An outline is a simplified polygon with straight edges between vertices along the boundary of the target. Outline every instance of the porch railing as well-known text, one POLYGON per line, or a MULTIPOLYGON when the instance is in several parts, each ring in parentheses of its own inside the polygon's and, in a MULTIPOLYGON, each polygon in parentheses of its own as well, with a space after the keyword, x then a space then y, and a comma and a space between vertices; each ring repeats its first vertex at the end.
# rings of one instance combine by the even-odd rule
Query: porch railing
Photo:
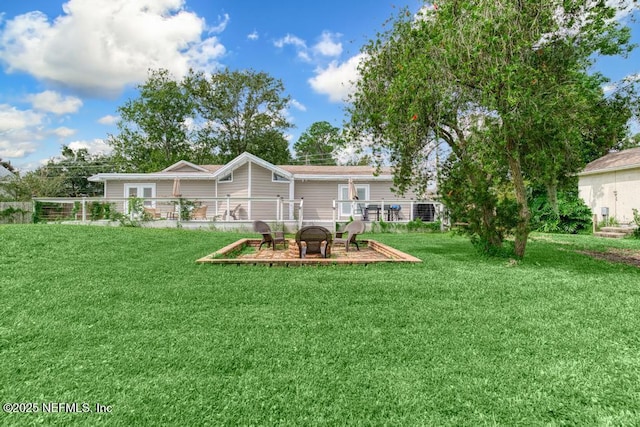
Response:
POLYGON ((286 199, 282 197, 233 197, 229 195, 224 197, 193 197, 189 198, 163 197, 148 198, 100 197, 65 198, 33 198, 34 212, 46 221, 57 221, 72 220, 84 222, 115 218, 114 212, 132 219, 165 220, 180 222, 251 222, 256 219, 272 222, 284 222, 301 227, 305 222, 328 223, 346 222, 351 219, 362 219, 368 221, 408 222, 418 218, 425 222, 441 220, 444 216, 444 207, 440 202, 429 200, 406 199, 352 200, 332 200, 332 205, 322 209, 323 214, 318 214, 317 202, 305 218, 305 199, 286 199))

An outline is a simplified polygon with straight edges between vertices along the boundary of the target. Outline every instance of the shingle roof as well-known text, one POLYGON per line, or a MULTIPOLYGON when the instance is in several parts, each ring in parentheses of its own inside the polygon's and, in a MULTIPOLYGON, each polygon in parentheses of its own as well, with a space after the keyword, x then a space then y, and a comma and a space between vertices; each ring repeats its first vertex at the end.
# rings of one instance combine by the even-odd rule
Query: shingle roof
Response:
POLYGON ((588 174, 625 169, 636 167, 640 167, 640 147, 616 152, 610 153, 588 164, 582 172, 581 174, 588 174))
MULTIPOLYGON (((308 165, 279 165, 278 167, 285 170, 290 173, 304 175, 342 175, 346 177, 350 175, 370 175, 376 173, 376 168, 369 166, 330 166, 308 165)), ((382 174, 390 174, 391 172, 389 168, 382 168, 380 172, 382 174)))
MULTIPOLYGON (((370 175, 375 173, 375 168, 370 166, 335 166, 313 165, 277 165, 277 167, 286 171, 292 174, 301 175, 342 175, 346 177, 350 175, 370 175)), ((225 166, 223 165, 198 165, 201 167, 206 169, 212 173, 225 166)), ((380 174, 386 175, 391 174, 391 169, 386 167, 381 169, 380 174)))
POLYGON ((206 169, 210 172, 215 172, 219 169, 223 167, 225 165, 198 165, 202 168, 206 169))

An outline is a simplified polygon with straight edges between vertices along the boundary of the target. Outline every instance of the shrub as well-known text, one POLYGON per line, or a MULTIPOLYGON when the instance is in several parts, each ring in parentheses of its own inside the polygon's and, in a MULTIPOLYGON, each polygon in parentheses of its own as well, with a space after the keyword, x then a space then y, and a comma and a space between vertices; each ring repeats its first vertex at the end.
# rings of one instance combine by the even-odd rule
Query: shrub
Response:
POLYGON ((554 212, 553 208, 549 203, 546 194, 539 195, 530 202, 531 218, 531 228, 536 231, 552 233, 560 233, 575 234, 579 232, 590 230, 592 225, 592 215, 591 211, 575 193, 560 193, 558 197, 558 213, 554 212))
POLYGON ((633 212, 634 222, 637 226, 634 231, 632 236, 637 239, 640 239, 640 214, 636 208, 632 209, 633 212))

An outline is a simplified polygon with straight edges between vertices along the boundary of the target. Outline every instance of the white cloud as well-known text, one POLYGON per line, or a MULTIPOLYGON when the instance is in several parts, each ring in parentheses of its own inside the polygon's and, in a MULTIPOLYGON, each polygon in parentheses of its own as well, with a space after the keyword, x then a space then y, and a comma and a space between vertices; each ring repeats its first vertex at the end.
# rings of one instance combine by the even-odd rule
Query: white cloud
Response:
MULTIPOLYGON (((214 68, 226 50, 216 37, 203 38, 202 34, 206 29, 204 20, 195 14, 184 9, 184 0, 70 0, 63 5, 64 14, 52 20, 40 12, 30 12, 6 21, 0 35, 0 60, 6 63, 8 72, 26 72, 41 80, 48 81, 80 91, 95 94, 117 94, 128 85, 144 81, 150 68, 165 68, 178 76, 184 75, 190 67, 214 68)), ((223 21, 210 31, 222 31, 228 21, 227 15, 223 21)))
POLYGON ((43 119, 43 115, 29 110, 19 110, 7 104, 2 104, 0 107, 0 134, 7 132, 8 133, 13 133, 22 131, 29 127, 41 125, 43 119))
POLYGON ((288 34, 286 36, 278 40, 274 41, 274 46, 278 48, 283 48, 288 45, 294 46, 296 49, 298 57, 302 60, 306 62, 312 61, 308 52, 308 48, 305 41, 294 35, 288 34))
POLYGON ((108 154, 112 152, 112 147, 107 144, 105 140, 101 139, 95 139, 91 141, 75 141, 68 144, 68 147, 75 151, 79 149, 87 149, 89 154, 96 155, 108 154))
POLYGON ((296 36, 289 34, 282 38, 275 41, 274 45, 279 48, 282 48, 287 45, 292 45, 296 47, 306 49, 306 45, 305 41, 296 36))
POLYGON ((37 151, 37 144, 29 141, 21 141, 19 142, 11 140, 8 140, 0 136, 0 157, 5 159, 12 158, 21 158, 33 153, 37 151))
POLYGON ((53 113, 58 115, 77 112, 83 104, 82 100, 76 97, 70 96, 64 97, 57 92, 51 91, 45 91, 38 94, 28 96, 28 98, 35 110, 53 113))
POLYGON ((350 94, 352 94, 355 88, 355 83, 359 80, 358 67, 361 62, 365 57, 364 53, 352 57, 342 64, 336 61, 332 61, 325 69, 320 69, 316 70, 317 75, 308 81, 314 91, 318 93, 328 95, 331 102, 340 102, 345 101, 350 94))
POLYGON ((291 105, 298 110, 303 112, 307 111, 307 107, 295 99, 291 101, 291 105))
POLYGON ((71 136, 75 134, 76 130, 65 127, 59 127, 53 130, 53 134, 60 138, 66 138, 71 136))
POLYGON ((105 125, 114 125, 119 119, 119 117, 117 116, 109 115, 99 118, 98 121, 98 123, 105 125))
POLYGON ((259 35, 257 31, 255 29, 253 32, 247 35, 247 39, 254 41, 259 39, 259 35))
POLYGON ((228 14, 224 14, 221 18, 220 15, 218 18, 220 22, 216 26, 209 28, 209 32, 212 33, 222 33, 226 28, 226 27, 230 20, 230 16, 228 14))
POLYGON ((323 56, 336 57, 340 56, 342 52, 342 44, 335 39, 339 39, 342 35, 337 33, 323 32, 320 40, 313 48, 315 53, 323 56))

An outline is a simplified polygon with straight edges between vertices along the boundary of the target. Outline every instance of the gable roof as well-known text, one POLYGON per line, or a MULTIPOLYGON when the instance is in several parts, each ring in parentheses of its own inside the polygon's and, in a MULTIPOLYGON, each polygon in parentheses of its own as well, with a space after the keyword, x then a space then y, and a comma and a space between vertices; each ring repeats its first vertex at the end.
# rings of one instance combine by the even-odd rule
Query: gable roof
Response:
POLYGON ((578 174, 580 176, 603 173, 636 168, 640 168, 640 147, 638 147, 617 152, 613 152, 606 155, 589 163, 582 172, 578 174))
POLYGON ((171 172, 180 170, 180 172, 188 172, 180 169, 191 169, 195 172, 211 172, 203 167, 184 160, 182 160, 168 167, 160 172, 171 172))
POLYGON ((215 177, 223 177, 238 168, 249 162, 254 163, 288 178, 293 178, 292 174, 285 170, 248 152, 244 152, 214 172, 215 177))
POLYGON ((90 182, 104 182, 108 180, 120 181, 127 180, 172 180, 176 178, 195 180, 214 180, 230 173, 240 167, 250 162, 290 179, 297 179, 325 181, 332 181, 338 179, 346 179, 351 178, 355 180, 392 181, 392 173, 390 167, 382 168, 377 176, 375 167, 369 166, 332 166, 310 165, 275 165, 248 152, 244 152, 225 165, 196 165, 190 162, 182 160, 170 166, 159 172, 147 173, 99 173, 88 178, 90 182))

